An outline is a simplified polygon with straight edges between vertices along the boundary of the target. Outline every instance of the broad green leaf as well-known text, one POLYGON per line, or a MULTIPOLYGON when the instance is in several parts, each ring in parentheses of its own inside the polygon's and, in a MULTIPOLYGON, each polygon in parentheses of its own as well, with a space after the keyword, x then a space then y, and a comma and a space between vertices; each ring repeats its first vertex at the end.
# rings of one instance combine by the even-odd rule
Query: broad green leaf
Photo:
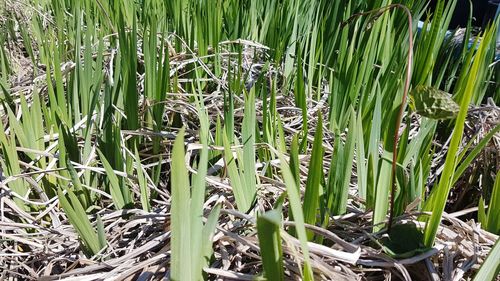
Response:
POLYGON ((275 209, 265 213, 265 214, 258 216, 257 221, 257 228, 260 248, 264 270, 264 277, 268 280, 284 280, 284 267, 282 254, 281 237, 280 233, 281 225, 281 211, 275 209))
POLYGON ((172 153, 171 178, 171 190, 172 194, 171 211, 171 253, 170 270, 171 268, 170 278, 175 281, 192 280, 194 276, 192 260, 191 235, 191 221, 197 218, 192 218, 190 214, 190 189, 188 173, 184 160, 185 155, 184 150, 184 128, 178 132, 174 145, 172 153))

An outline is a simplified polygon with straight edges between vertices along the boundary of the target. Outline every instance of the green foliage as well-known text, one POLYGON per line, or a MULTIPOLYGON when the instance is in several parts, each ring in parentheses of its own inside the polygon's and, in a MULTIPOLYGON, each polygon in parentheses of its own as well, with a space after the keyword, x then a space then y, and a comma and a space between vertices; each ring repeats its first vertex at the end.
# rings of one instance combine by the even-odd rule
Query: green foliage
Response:
MULTIPOLYGON (((172 252, 170 266, 172 280, 203 280, 202 270, 207 264, 211 255, 211 244, 213 232, 217 223, 220 210, 220 206, 216 206, 212 211, 205 226, 202 219, 203 205, 199 203, 204 201, 205 189, 206 161, 200 163, 201 167, 194 179, 193 185, 190 185, 190 181, 184 160, 185 156, 184 149, 184 129, 181 129, 177 135, 172 154, 172 172, 171 176, 172 190, 172 196, 171 219, 170 227, 172 232, 171 245, 172 252)), ((208 154, 206 145, 202 151, 202 161, 208 154)))
POLYGON ((116 208, 119 209, 126 207, 126 205, 131 204, 131 197, 129 189, 126 186, 118 177, 108 161, 102 152, 98 150, 99 155, 102 163, 104 167, 109 183, 109 190, 116 208))
POLYGON ((496 234, 500 234, 500 214, 498 211, 500 208, 500 170, 496 175, 494 184, 491 196, 488 207, 488 212, 485 211, 485 207, 484 198, 480 198, 478 216, 483 228, 491 232, 496 234))
MULTIPOLYGON (((304 211, 304 221, 309 224, 314 225, 316 222, 318 211, 320 190, 322 190, 321 184, 321 180, 323 177, 323 149, 322 145, 323 133, 323 124, 321 115, 320 114, 316 129, 311 157, 309 165, 308 173, 305 190, 303 207, 304 211)), ((295 150, 293 153, 294 157, 292 161, 294 169, 297 169, 297 155, 295 150)), ((312 232, 308 232, 309 239, 312 239, 312 232)))
MULTIPOLYGON (((205 221, 206 174, 212 167, 216 172, 210 175, 230 184, 239 211, 252 215, 260 212, 260 180, 284 182, 286 190, 273 205, 280 207, 289 206, 289 212, 281 214, 277 209, 257 217, 257 228, 266 278, 277 281, 284 278, 280 232, 282 218, 294 221, 288 232, 299 239, 304 260, 301 272, 305 280, 313 280, 308 244, 314 233, 305 230, 304 223, 331 227, 331 216, 346 213, 350 193, 362 199, 361 208, 373 212, 373 231, 382 230, 387 219, 392 164, 396 165, 395 215, 402 214, 409 203, 421 199, 416 209, 433 212, 430 218, 422 217, 427 223, 422 245, 419 230, 396 225, 383 249, 395 258, 411 256, 432 246, 450 190, 500 129, 496 126, 480 140, 473 139, 460 151, 466 116, 470 104, 480 104, 490 96, 498 101, 498 92, 491 80, 498 79, 498 67, 493 67, 497 21, 468 47, 471 31, 469 27, 460 46, 456 48, 445 35, 457 1, 439 1, 432 17, 424 18, 424 1, 399 1, 413 12, 412 29, 408 25, 406 16, 389 1, 214 0, 122 1, 55 0, 49 1, 27 0, 25 5, 37 8, 28 21, 6 14, 0 28, 0 100, 0 170, 15 203, 27 212, 45 212, 48 207, 30 203, 58 197, 65 216, 78 233, 83 248, 90 257, 106 247, 105 227, 96 211, 111 205, 116 209, 138 208, 151 213, 164 185, 161 181, 170 178, 171 206, 165 211, 171 213, 171 279, 176 280, 202 280, 212 254, 212 238, 222 206, 217 203, 205 221), (33 66, 33 81, 28 94, 15 85, 15 75, 23 70, 9 50, 15 46, 33 66), (454 129, 444 167, 433 167, 433 156, 446 125, 454 129), (262 68, 252 88, 246 88, 248 64, 262 68), (411 61, 408 42, 418 20, 424 20, 423 28, 415 35, 414 57, 411 61), (438 182, 426 196, 428 177, 434 169, 443 170, 438 182), (401 102, 407 86, 412 89, 410 110, 401 102), (194 148, 188 159, 184 152, 186 131, 194 148), (405 70, 412 70, 411 84, 405 85, 405 70), (254 45, 268 46, 263 55, 254 45), (401 137, 395 152, 395 131, 401 137), (216 163, 225 163, 220 171, 211 166, 216 163), (172 150, 170 137, 178 134, 172 150), (190 176, 187 163, 197 171, 190 176), (410 243, 404 244, 400 237, 410 237, 410 243), (399 116, 404 125, 396 129, 399 116), (420 115, 416 124, 413 111, 420 115), (188 124, 189 130, 177 130, 188 124)), ((499 233, 499 178, 497 174, 490 201, 479 202, 479 218, 484 228, 499 233)))
POLYGON ((476 281, 492 281, 498 278, 498 275, 500 271, 500 240, 497 240, 494 245, 487 258, 482 265, 479 271, 476 275, 473 280, 476 281))
POLYGON ((245 112, 242 127, 243 154, 240 149, 236 147, 236 153, 233 153, 229 143, 228 134, 234 134, 229 132, 226 126, 226 133, 223 137, 224 149, 224 157, 229 177, 231 181, 232 187, 235 194, 236 202, 239 209, 244 212, 247 212, 250 208, 255 200, 256 195, 255 154, 255 124, 256 120, 255 113, 255 94, 253 90, 248 93, 245 99, 245 112))
POLYGON ((310 263, 309 251, 307 243, 307 236, 304 224, 304 214, 301 205, 299 189, 296 185, 295 180, 291 172, 290 168, 288 164, 281 153, 277 152, 279 158, 281 163, 281 169, 284 180, 287 187, 288 198, 290 202, 291 210, 295 220, 296 225, 295 229, 299 240, 301 245, 302 254, 304 258, 303 276, 304 280, 314 280, 313 275, 312 269, 310 263))
MULTIPOLYGON (((426 219, 427 223, 424 235, 424 244, 430 248, 433 244, 450 189, 453 183, 453 179, 457 164, 457 155, 464 128, 465 119, 467 114, 468 107, 474 92, 477 79, 469 79, 465 89, 463 98, 461 99, 460 110, 457 117, 450 144, 447 154, 443 172, 438 183, 430 197, 427 201, 424 210, 432 211, 430 218, 426 219)), ((471 71, 468 75, 475 77, 480 68, 485 62, 485 56, 488 49, 488 43, 493 40, 495 33, 495 29, 486 29, 483 40, 478 49, 472 66, 471 71)))
POLYGON ((347 127, 347 139, 344 145, 341 140, 340 132, 337 132, 334 145, 334 156, 331 161, 326 190, 327 194, 327 206, 331 213, 337 215, 346 213, 349 186, 352 170, 352 166, 354 155, 355 138, 357 134, 357 128, 355 112, 351 109, 351 116, 348 129, 347 127))
POLYGON ((59 189, 58 194, 59 201, 71 224, 76 230, 82 242, 84 249, 91 255, 97 254, 105 245, 105 238, 103 237, 102 230, 100 230, 98 235, 88 219, 87 214, 79 200, 71 189, 66 189, 66 194, 64 194, 63 190, 59 189))
POLYGON ((259 242, 263 262, 264 272, 264 277, 268 280, 284 280, 284 276, 282 251, 280 231, 281 227, 281 214, 279 210, 275 209, 267 212, 257 218, 257 226, 259 242))

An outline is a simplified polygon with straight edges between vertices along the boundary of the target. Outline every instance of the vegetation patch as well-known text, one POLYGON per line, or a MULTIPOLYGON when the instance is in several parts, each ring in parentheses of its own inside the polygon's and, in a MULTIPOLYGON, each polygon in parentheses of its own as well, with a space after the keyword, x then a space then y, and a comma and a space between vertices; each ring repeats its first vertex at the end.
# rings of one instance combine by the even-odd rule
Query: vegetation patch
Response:
POLYGON ((470 27, 454 30, 447 30, 458 1, 437 1, 432 12, 426 12, 426 1, 220 0, 149 0, 129 2, 102 0, 7 0, 0 3, 0 280, 345 280, 493 280, 498 277, 500 248, 498 243, 500 204, 500 97, 497 37, 500 17, 479 30, 470 27))

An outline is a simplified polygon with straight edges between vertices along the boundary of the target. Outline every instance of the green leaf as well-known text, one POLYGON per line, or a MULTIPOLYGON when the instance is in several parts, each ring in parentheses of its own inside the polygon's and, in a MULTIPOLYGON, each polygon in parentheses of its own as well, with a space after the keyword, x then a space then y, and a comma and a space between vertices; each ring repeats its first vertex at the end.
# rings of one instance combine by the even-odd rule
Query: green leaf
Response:
POLYGON ((287 188, 287 192, 290 203, 291 208, 296 225, 295 231, 297 232, 298 238, 301 244, 302 253, 304 257, 304 265, 303 276, 304 280, 314 280, 312 270, 310 263, 309 251, 307 243, 307 237, 306 230, 304 224, 304 217, 302 208, 302 204, 300 198, 299 189, 297 185, 296 187, 295 179, 291 173, 291 170, 282 153, 275 151, 279 157, 281 165, 281 169, 285 183, 287 188))
POLYGON ((67 189, 67 196, 69 197, 69 201, 65 196, 60 188, 57 191, 60 204, 68 218, 68 219, 79 235, 82 241, 85 248, 93 255, 99 252, 101 248, 99 244, 99 239, 89 220, 85 211, 81 205, 78 199, 71 190, 67 189))
POLYGON ((249 193, 246 189, 247 187, 243 178, 242 172, 236 164, 236 160, 233 155, 232 151, 229 144, 229 140, 227 134, 223 134, 224 150, 224 158, 227 171, 231 182, 231 186, 236 200, 236 204, 239 210, 243 212, 247 212, 250 208, 252 204, 253 198, 248 197, 249 193))
POLYGON ((496 175, 495 183, 494 184, 493 189, 489 203, 487 215, 487 223, 484 228, 489 231, 498 235, 500 234, 500 169, 496 175))
POLYGON ((487 229, 488 222, 487 219, 485 204, 485 201, 483 197, 482 196, 479 198, 478 207, 478 221, 482 224, 482 228, 487 229))
POLYGON ((150 208, 149 197, 148 193, 149 194, 145 175, 144 174, 142 165, 140 159, 139 153, 136 146, 135 150, 136 168, 138 181, 140 190, 141 204, 144 211, 149 212, 150 208))
POLYGON ((219 214, 220 216, 221 205, 217 204, 212 210, 203 228, 202 235, 202 242, 201 240, 202 249, 201 258, 204 260, 200 264, 200 269, 208 266, 213 252, 213 248, 212 246, 213 242, 214 231, 218 222, 219 214))
POLYGON ((105 232, 104 225, 100 216, 101 215, 97 215, 96 222, 97 229, 97 233, 99 245, 101 249, 105 247, 107 244, 105 232))
POLYGON ((184 150, 184 127, 178 133, 175 141, 172 153, 171 178, 172 195, 171 212, 171 258, 170 267, 171 271, 170 275, 171 279, 180 281, 185 280, 193 280, 193 276, 191 240, 191 220, 193 219, 190 215, 190 190, 188 172, 184 160, 185 155, 184 150))
MULTIPOLYGON (((322 118, 320 113, 318 120, 313 144, 311 160, 310 160, 305 190, 303 207, 304 213, 304 219, 306 223, 315 225, 318 211, 320 188, 321 190, 321 179, 323 176, 323 149, 322 144, 323 137, 322 122, 322 118)), ((314 236, 312 232, 308 232, 308 238, 312 239, 314 236)), ((298 175, 294 176, 298 178, 298 175)))
POLYGON ((497 239, 494 245, 483 264, 482 264, 480 269, 476 275, 473 280, 476 281, 492 281, 497 279, 500 271, 500 239, 497 239))
POLYGON ((207 239, 211 239, 211 234, 215 225, 209 225, 208 234, 203 233, 204 229, 202 220, 203 216, 203 208, 205 199, 206 187, 206 179, 208 163, 208 148, 209 120, 208 115, 202 102, 202 98, 200 93, 200 98, 196 100, 197 110, 200 117, 200 142, 202 143, 202 147, 198 164, 198 169, 192 180, 190 215, 192 217, 191 224, 191 244, 193 263, 193 277, 199 280, 203 280, 202 272, 202 268, 207 266, 207 258, 204 254, 203 246, 207 244, 210 246, 212 245, 211 240, 207 242, 207 239))
POLYGON ((122 193, 122 189, 119 182, 118 178, 113 169, 109 163, 106 158, 100 150, 97 150, 98 153, 101 161, 103 165, 108 179, 110 184, 110 191, 112 199, 113 202, 117 210, 122 209, 123 209, 126 204, 130 202, 125 202, 125 198, 122 193))
POLYGON ((343 170, 338 172, 336 181, 338 185, 336 189, 337 199, 335 200, 336 204, 335 204, 333 209, 335 214, 343 214, 346 212, 348 195, 349 188, 349 184, 351 179, 353 159, 354 159, 355 141, 357 133, 356 116, 354 110, 351 108, 350 112, 351 116, 348 129, 346 142, 343 148, 343 155, 341 155, 343 164, 343 170))
POLYGON ((255 165, 256 161, 255 146, 255 131, 256 123, 255 100, 255 90, 253 87, 247 95, 246 94, 245 103, 244 115, 242 127, 243 161, 239 168, 243 168, 243 176, 242 181, 244 182, 246 195, 250 201, 247 203, 253 203, 256 195, 256 180, 255 165))
POLYGON ((481 139, 481 140, 468 154, 466 158, 460 161, 460 165, 456 168, 456 170, 454 174, 453 183, 455 184, 466 169, 470 167, 470 165, 483 149, 484 148, 488 145, 489 141, 496 135, 496 133, 500 131, 500 124, 496 126, 485 136, 481 139))
POLYGON ((280 232, 281 224, 281 211, 275 209, 265 213, 265 214, 258 216, 257 221, 257 227, 259 243, 264 271, 264 275, 267 280, 284 280, 284 270, 280 232))
MULTIPOLYGON (((436 189, 435 193, 425 205, 425 211, 432 211, 431 217, 427 219, 426 228, 424 234, 424 244, 428 247, 432 247, 437 232, 450 190, 452 186, 454 173, 457 165, 456 160, 460 145, 464 129, 464 125, 467 114, 468 107, 475 89, 477 81, 474 79, 469 79, 466 85, 460 106, 460 110, 457 117, 442 173, 438 183, 434 188, 436 189)), ((494 37, 494 29, 487 29, 475 56, 469 76, 474 78, 477 74, 481 65, 485 64, 485 54, 489 47, 489 43, 494 37)))
POLYGON ((84 209, 87 209, 91 204, 89 195, 87 189, 83 188, 77 173, 70 161, 68 158, 66 164, 69 172, 74 189, 77 196, 84 209))

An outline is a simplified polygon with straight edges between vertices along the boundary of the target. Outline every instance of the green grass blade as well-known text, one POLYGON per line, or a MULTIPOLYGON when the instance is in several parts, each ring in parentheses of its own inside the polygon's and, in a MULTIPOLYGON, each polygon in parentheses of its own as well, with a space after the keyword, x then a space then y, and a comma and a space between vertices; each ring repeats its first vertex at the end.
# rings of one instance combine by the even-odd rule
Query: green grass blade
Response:
POLYGON ((498 238, 494 245, 480 269, 472 281, 492 281, 497 279, 500 271, 500 241, 498 238))
POLYGON ((226 132, 223 136, 224 148, 224 156, 226 168, 227 170, 236 201, 236 204, 239 210, 243 212, 247 212, 251 206, 252 198, 248 198, 248 193, 244 184, 244 181, 236 164, 236 160, 230 147, 229 142, 227 135, 230 132, 226 132))
POLYGON ((149 192, 146 179, 140 159, 139 153, 136 147, 135 152, 136 167, 138 182, 139 183, 140 195, 141 205, 144 211, 149 212, 151 207, 150 205, 149 198, 149 192))
POLYGON ((487 230, 498 235, 500 234, 500 169, 496 175, 495 183, 494 184, 492 193, 488 208, 487 217, 485 228, 487 230))
MULTIPOLYGON (((323 149, 322 144, 323 137, 322 122, 322 118, 320 113, 318 120, 313 145, 311 159, 309 165, 303 204, 304 216, 305 223, 315 225, 318 212, 319 197, 321 186, 321 179, 323 176, 323 149)), ((313 233, 308 231, 308 238, 313 239, 313 233)))
POLYGON ((206 264, 205 256, 203 254, 203 246, 205 243, 212 244, 206 241, 209 237, 203 237, 203 224, 202 220, 204 203, 206 190, 206 179, 208 164, 208 136, 209 132, 208 115, 203 104, 201 94, 200 97, 196 102, 200 121, 200 141, 202 144, 198 166, 197 174, 193 175, 190 214, 192 218, 191 225, 191 230, 192 255, 194 268, 193 275, 197 274, 199 276, 192 276, 199 280, 203 280, 202 269, 206 264))
POLYGON ((267 212, 257 218, 257 227, 259 243, 264 271, 264 277, 268 280, 284 280, 284 267, 283 262, 280 231, 281 225, 281 211, 276 209, 267 212))
POLYGON ((202 260, 200 264, 200 269, 204 268, 204 267, 208 266, 211 257, 213 253, 213 241, 214 231, 218 222, 219 214, 220 216, 221 205, 217 204, 212 210, 203 228, 202 233, 202 242, 201 240, 202 249, 201 256, 202 260))
POLYGON ((307 242, 308 241, 306 232, 304 224, 304 216, 302 208, 302 204, 300 199, 299 188, 296 186, 295 179, 290 170, 289 166, 286 161, 284 157, 281 153, 276 151, 280 160, 281 164, 281 169, 286 186, 291 209, 295 220, 296 226, 296 230, 300 243, 301 243, 302 253, 304 257, 304 263, 303 276, 304 280, 314 280, 310 263, 309 252, 307 242))
POLYGON ((97 234, 98 238, 99 246, 101 249, 105 247, 107 243, 106 238, 105 232, 104 225, 100 216, 101 215, 97 215, 96 222, 97 230, 97 234))
POLYGON ((175 141, 172 153, 171 180, 172 191, 171 216, 171 259, 170 266, 171 272, 170 278, 176 281, 193 280, 192 264, 191 234, 191 220, 193 219, 190 215, 190 189, 188 173, 184 159, 185 155, 184 150, 184 129, 180 129, 175 141))
MULTIPOLYGON (((356 130, 357 135, 356 138, 356 159, 357 179, 358 189, 360 197, 366 201, 367 197, 367 180, 368 180, 367 176, 365 146, 364 141, 363 130, 363 126, 362 122, 361 113, 359 112, 357 117, 356 130)), ((366 208, 366 203, 365 206, 366 208)))
MULTIPOLYGON (((432 213, 427 222, 424 234, 424 244, 428 247, 432 247, 441 219, 442 214, 444 210, 449 192, 452 186, 455 169, 457 164, 456 159, 462 136, 467 112, 475 87, 477 81, 474 79, 469 79, 464 92, 460 105, 460 110, 457 117, 450 144, 445 161, 443 172, 436 187, 437 190, 431 204, 426 204, 425 210, 432 210, 432 213)), ((475 77, 481 65, 484 64, 484 57, 488 47, 488 42, 493 39, 494 29, 487 30, 479 47, 468 77, 475 77)))
POLYGON ((67 196, 69 197, 69 201, 63 193, 61 189, 58 189, 58 196, 61 206, 68 217, 68 219, 75 229, 79 235, 82 241, 85 248, 94 256, 101 248, 99 244, 99 239, 89 220, 85 211, 81 205, 78 199, 71 190, 67 189, 67 196))
POLYGON ((243 122, 242 127, 243 158, 243 177, 242 181, 244 182, 246 197, 249 201, 250 205, 254 200, 256 195, 256 191, 255 156, 256 158, 255 149, 255 133, 256 123, 255 100, 255 91, 253 87, 246 96, 243 122))
POLYGON ((84 188, 83 187, 76 171, 73 166, 69 160, 68 159, 66 164, 69 172, 69 173, 73 187, 78 198, 84 209, 87 209, 91 204, 90 200, 90 196, 88 190, 84 188))
POLYGON ((500 125, 498 125, 494 128, 485 136, 481 140, 467 156, 466 158, 461 161, 460 160, 460 164, 456 169, 455 174, 454 172, 453 184, 455 184, 461 176, 479 154, 486 146, 495 134, 500 131, 500 125))
POLYGON ((101 161, 105 170, 107 177, 108 178, 110 187, 109 187, 112 198, 114 204, 117 209, 122 209, 129 202, 125 202, 125 199, 122 193, 122 188, 120 184, 119 180, 111 166, 106 158, 100 150, 97 150, 101 161))
POLYGON ((344 162, 343 169, 342 173, 337 175, 339 176, 337 180, 338 184, 338 199, 336 199, 336 205, 334 208, 334 214, 343 214, 346 212, 348 195, 349 188, 349 184, 351 179, 353 159, 354 157, 355 140, 357 133, 356 119, 356 115, 353 109, 351 109, 351 117, 347 134, 347 139, 345 145, 343 149, 344 153, 342 157, 344 162))

